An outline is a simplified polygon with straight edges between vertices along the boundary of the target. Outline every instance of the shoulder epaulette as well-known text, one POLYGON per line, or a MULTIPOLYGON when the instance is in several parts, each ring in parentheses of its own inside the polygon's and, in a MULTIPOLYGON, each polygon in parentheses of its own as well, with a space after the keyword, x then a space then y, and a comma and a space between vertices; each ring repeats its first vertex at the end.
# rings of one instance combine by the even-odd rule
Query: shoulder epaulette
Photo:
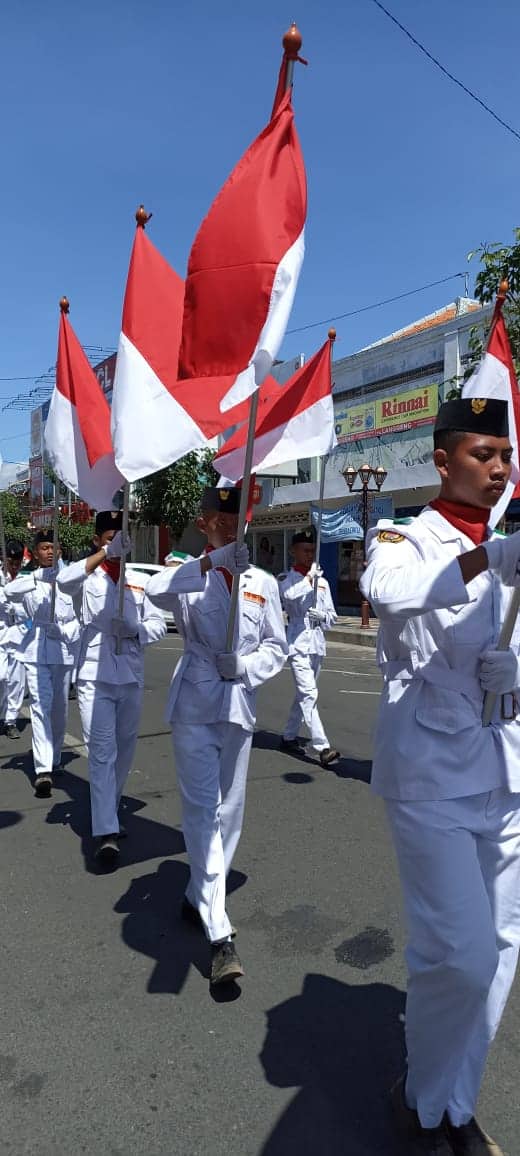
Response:
POLYGON ((408 525, 413 523, 414 519, 411 517, 402 517, 398 518, 393 518, 393 525, 408 525))
POLYGON ((508 536, 506 532, 497 530, 493 530, 493 536, 499 536, 504 538, 508 536))

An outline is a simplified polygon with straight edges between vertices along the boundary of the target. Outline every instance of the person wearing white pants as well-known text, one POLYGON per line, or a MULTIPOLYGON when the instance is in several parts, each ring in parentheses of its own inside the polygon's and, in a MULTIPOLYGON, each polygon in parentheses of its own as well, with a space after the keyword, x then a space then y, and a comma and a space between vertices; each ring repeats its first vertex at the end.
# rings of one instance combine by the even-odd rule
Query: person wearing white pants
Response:
MULTIPOLYGON (((16 724, 21 710, 25 693, 26 679, 24 666, 13 654, 14 647, 21 642, 29 624, 23 605, 5 602, 2 617, 7 628, 3 642, 7 656, 7 676, 5 681, 0 687, 0 720, 4 721, 4 735, 11 739, 19 739, 19 732, 16 724)), ((0 585, 6 585, 17 577, 22 565, 24 550, 23 542, 11 538, 6 543, 6 561, 0 577, 0 585)))
POLYGON ((378 659, 384 682, 374 743, 372 786, 385 800, 400 871, 408 929, 408 993, 406 1013, 407 1072, 391 1092, 403 1153, 444 1156, 501 1156, 501 1148, 482 1130, 474 1115, 490 1044, 499 1025, 515 972, 520 941, 520 728, 517 718, 520 699, 520 630, 516 625, 509 650, 496 649, 511 595, 506 587, 520 585, 520 532, 506 538, 490 531, 489 518, 510 477, 512 449, 508 434, 508 402, 486 398, 464 398, 441 405, 434 431, 434 460, 441 479, 441 493, 417 518, 382 522, 369 534, 367 566, 360 585, 380 619, 378 659), (485 692, 497 695, 490 726, 481 725, 485 692))
POLYGON ((96 515, 93 554, 62 569, 57 580, 58 587, 72 596, 82 628, 82 634, 77 665, 77 697, 85 742, 88 752, 92 831, 96 844, 96 858, 102 866, 111 867, 118 863, 121 829, 118 813, 121 796, 130 771, 137 741, 144 685, 144 647, 161 639, 167 631, 163 615, 154 608, 146 597, 142 577, 128 565, 125 574, 123 614, 119 617, 120 561, 130 550, 130 539, 121 533, 122 514, 104 510, 96 515))
POLYGON ((205 490, 198 525, 209 541, 202 558, 186 561, 174 570, 167 568, 148 580, 147 595, 160 608, 173 610, 179 633, 184 641, 184 655, 174 671, 166 714, 171 723, 175 761, 182 802, 183 830, 191 873, 182 911, 184 917, 202 927, 211 945, 211 984, 230 982, 245 974, 232 940, 233 930, 226 909, 226 880, 242 830, 248 765, 256 712, 256 688, 281 670, 286 660, 287 648, 276 579, 249 564, 247 547, 236 544, 240 492, 237 488, 205 490), (238 604, 232 653, 226 652, 226 634, 233 574, 240 575, 238 604))
POLYGON ((29 695, 32 730, 32 742, 35 777, 35 792, 40 797, 50 797, 54 774, 61 770, 61 755, 67 720, 70 671, 74 663, 79 635, 79 626, 71 599, 56 589, 54 617, 51 616, 52 594, 58 571, 53 565, 53 530, 41 530, 36 535, 32 549, 34 568, 29 574, 21 573, 3 588, 8 602, 21 606, 31 624, 30 629, 24 630, 19 641, 9 647, 13 657, 25 666, 29 695))
POLYGON ((287 636, 289 647, 289 661, 295 684, 296 692, 280 745, 284 750, 298 750, 301 745, 299 733, 302 721, 309 731, 313 748, 317 751, 322 766, 326 767, 339 757, 339 752, 331 748, 318 711, 318 680, 323 660, 326 654, 325 631, 333 625, 337 617, 328 583, 315 560, 316 541, 313 528, 296 532, 292 538, 293 567, 280 583, 280 597, 288 619, 287 636))

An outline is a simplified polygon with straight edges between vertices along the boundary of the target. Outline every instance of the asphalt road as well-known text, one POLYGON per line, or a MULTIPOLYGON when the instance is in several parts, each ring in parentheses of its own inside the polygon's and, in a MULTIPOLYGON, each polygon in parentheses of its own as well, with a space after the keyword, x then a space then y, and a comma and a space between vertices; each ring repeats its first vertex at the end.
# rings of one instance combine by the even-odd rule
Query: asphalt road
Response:
MULTIPOLYGON (((314 760, 281 753, 276 748, 293 689, 287 671, 260 694, 257 732, 251 762, 246 824, 231 880, 229 907, 247 976, 226 998, 212 999, 208 986, 208 949, 204 939, 177 919, 187 874, 169 733, 163 721, 166 687, 181 644, 173 633, 148 652, 145 702, 135 768, 128 785, 122 864, 114 874, 98 875, 92 868, 85 759, 76 704, 71 704, 64 774, 50 801, 35 799, 31 786, 30 726, 17 743, 0 738, 1 811, 0 862, 2 884, 0 1090, 0 1152, 15 1156, 335 1156, 396 1156, 387 1117, 386 1091, 403 1066, 404 965, 398 884, 381 804, 369 791, 370 737, 380 686, 372 651, 340 645, 330 649, 322 679, 320 706, 330 740, 344 752, 340 764, 324 772, 314 760)), ((516 985, 489 1068, 481 1104, 481 1118, 511 1156, 520 1152, 520 1110, 517 1093, 520 1001, 516 985)))

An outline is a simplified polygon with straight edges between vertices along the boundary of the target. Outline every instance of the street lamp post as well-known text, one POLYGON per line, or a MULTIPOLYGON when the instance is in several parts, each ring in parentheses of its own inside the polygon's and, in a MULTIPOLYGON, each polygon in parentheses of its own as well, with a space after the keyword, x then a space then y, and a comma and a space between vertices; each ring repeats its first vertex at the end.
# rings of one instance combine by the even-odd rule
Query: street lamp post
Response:
MULTIPOLYGON (((347 466, 343 472, 343 476, 350 493, 361 493, 362 501, 363 562, 364 566, 366 563, 366 544, 369 516, 369 492, 379 492, 387 476, 387 471, 381 466, 373 468, 365 464, 357 470, 351 466, 347 466), (354 491, 354 484, 358 476, 361 484, 360 489, 354 491), (371 480, 375 481, 375 486, 371 486, 371 480)), ((368 601, 362 595, 361 604, 361 628, 370 627, 370 610, 368 601)))

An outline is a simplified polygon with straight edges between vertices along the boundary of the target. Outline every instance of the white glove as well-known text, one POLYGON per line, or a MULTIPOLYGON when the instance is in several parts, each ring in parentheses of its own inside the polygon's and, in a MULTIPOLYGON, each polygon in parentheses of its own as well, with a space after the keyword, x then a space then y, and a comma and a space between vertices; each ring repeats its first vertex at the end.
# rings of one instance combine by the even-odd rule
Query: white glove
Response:
POLYGON ((323 623, 326 619, 326 614, 316 608, 311 608, 308 612, 309 620, 314 624, 319 624, 323 623))
POLYGON ((512 692, 519 684, 519 663, 518 658, 511 649, 502 651, 489 649, 481 655, 481 665, 479 679, 483 690, 499 694, 506 694, 512 692))
POLYGON ((505 585, 510 586, 520 586, 520 530, 510 536, 498 537, 483 543, 489 562, 489 569, 498 573, 505 585))
POLYGON ((136 624, 129 624, 124 618, 114 617, 111 621, 112 632, 116 638, 121 639, 135 638, 138 633, 138 628, 136 624))
POLYGON ((209 555, 211 562, 211 568, 217 568, 222 567, 227 569, 232 574, 240 574, 246 571, 249 566, 249 550, 245 543, 239 546, 234 542, 230 544, 212 551, 209 555))
POLYGON ((122 558, 129 554, 131 550, 131 540, 129 535, 119 530, 112 540, 107 543, 102 547, 107 558, 122 558))
POLYGON ((57 641, 62 641, 62 636, 61 631, 59 625, 55 622, 45 623, 45 633, 47 638, 57 641))
POLYGON ((246 662, 244 657, 234 652, 229 653, 221 653, 216 656, 216 664, 218 672, 223 679, 228 680, 236 680, 242 678, 246 669, 246 662))
POLYGON ((323 572, 321 568, 318 563, 314 561, 311 566, 307 576, 311 581, 322 576, 323 572))

